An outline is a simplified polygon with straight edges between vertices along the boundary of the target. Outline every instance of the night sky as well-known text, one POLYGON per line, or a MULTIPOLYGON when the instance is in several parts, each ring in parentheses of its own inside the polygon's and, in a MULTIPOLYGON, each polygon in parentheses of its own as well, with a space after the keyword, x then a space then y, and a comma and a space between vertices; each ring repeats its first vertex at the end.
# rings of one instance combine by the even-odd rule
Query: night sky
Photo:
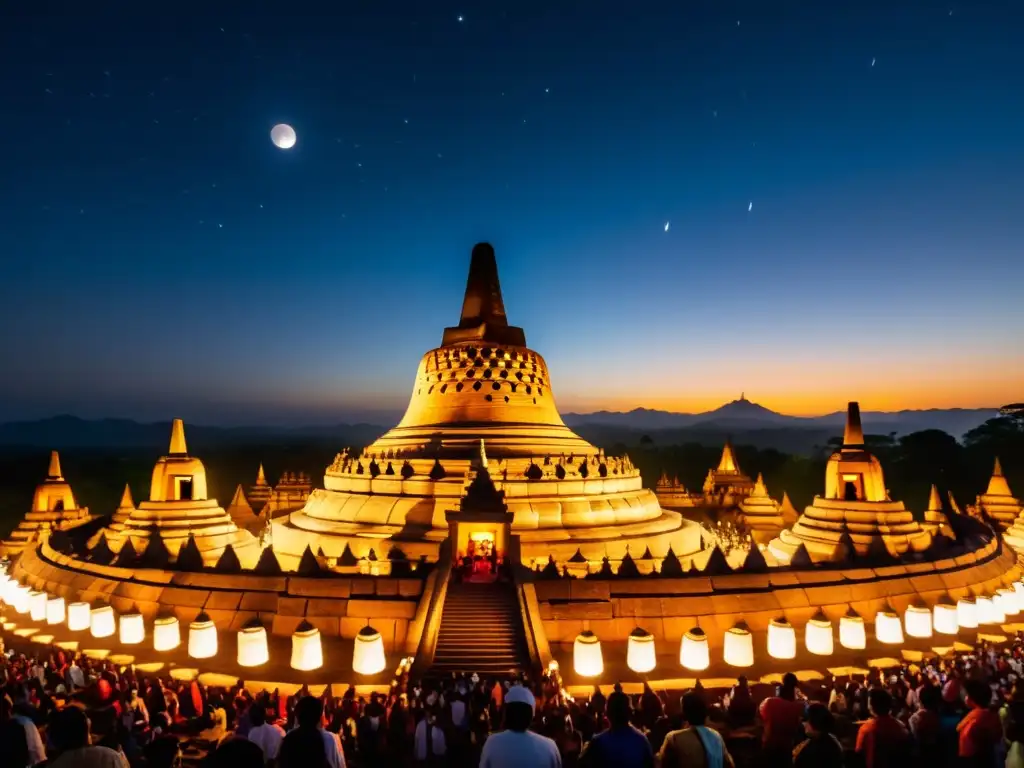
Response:
POLYGON ((868 409, 999 405, 1024 398, 1024 5, 1008 2, 533 2, 205 3, 62 3, 10 2, 0 29, 0 83, 8 139, 0 164, 0 369, 0 420, 62 414, 257 424, 335 420, 404 407, 419 359, 458 318, 471 246, 482 239, 496 246, 509 318, 548 361, 561 410, 649 407, 699 411, 745 395, 769 407, 795 414, 824 413, 857 399, 868 409), (271 144, 269 130, 280 121, 295 126, 299 143, 287 152, 271 144))

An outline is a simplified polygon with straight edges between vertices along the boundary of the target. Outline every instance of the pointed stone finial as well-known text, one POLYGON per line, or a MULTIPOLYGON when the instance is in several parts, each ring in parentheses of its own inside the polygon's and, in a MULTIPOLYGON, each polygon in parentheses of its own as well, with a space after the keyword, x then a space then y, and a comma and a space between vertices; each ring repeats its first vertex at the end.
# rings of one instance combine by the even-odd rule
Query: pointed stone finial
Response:
POLYGON ((750 495, 754 497, 767 497, 768 495, 766 487, 764 482, 762 473, 759 473, 756 480, 754 489, 750 495))
POLYGON ((129 510, 134 509, 134 504, 129 485, 126 483, 118 508, 118 510, 129 510))
POLYGON ((183 455, 187 454, 187 447, 185 437, 183 421, 180 419, 174 419, 172 423, 172 428, 169 449, 169 455, 183 455))
POLYGON ((59 480, 63 479, 58 451, 53 450, 50 457, 48 473, 48 479, 59 480))
POLYGON ((488 243, 479 243, 473 248, 465 295, 459 325, 455 327, 445 329, 442 342, 445 346, 464 341, 479 340, 525 347, 525 335, 522 329, 508 325, 501 292, 494 248, 488 243))
POLYGON ((936 484, 932 484, 927 509, 928 512, 943 512, 943 507, 941 498, 936 484))
POLYGON ((487 456, 485 448, 485 442, 482 437, 479 442, 479 459, 481 468, 487 469, 488 463, 487 456))
POLYGON ((257 486, 268 486, 265 475, 263 463, 260 463, 256 483, 257 486))
POLYGON ((864 435, 861 423, 861 419, 859 407, 859 403, 855 401, 848 402, 847 418, 844 433, 843 444, 843 448, 862 448, 864 445, 864 435))
POLYGON ((727 472, 738 472, 739 468, 735 458, 731 441, 727 439, 723 448, 722 456, 718 467, 718 471, 727 472))
MULTIPOLYGON (((998 456, 996 456, 994 462, 993 476, 998 477, 1003 476, 1003 473, 1000 460, 998 456)), ((52 454, 56 457, 56 451, 52 454)), ((59 470, 59 463, 58 468, 59 470)))

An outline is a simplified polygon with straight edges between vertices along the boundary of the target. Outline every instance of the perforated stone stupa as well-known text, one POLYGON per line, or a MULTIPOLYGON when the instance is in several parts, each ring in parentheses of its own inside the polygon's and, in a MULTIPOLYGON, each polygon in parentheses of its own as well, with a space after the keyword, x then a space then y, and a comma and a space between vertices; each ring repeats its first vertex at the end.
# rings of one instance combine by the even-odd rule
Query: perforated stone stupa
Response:
POLYGON ((0 543, 0 555, 16 555, 26 547, 35 544, 43 533, 66 528, 84 523, 91 519, 88 508, 79 508, 69 483, 63 477, 58 451, 52 451, 47 476, 35 490, 31 509, 11 534, 9 539, 0 543))
POLYGON ((844 534, 848 534, 859 555, 878 551, 882 545, 892 554, 926 550, 933 536, 919 524, 901 502, 891 500, 885 485, 883 471, 879 460, 866 449, 858 404, 850 402, 842 447, 829 458, 826 469, 825 494, 815 498, 790 530, 785 530, 769 544, 769 550, 781 564, 788 563, 801 543, 816 559, 831 559, 840 554, 837 550, 844 534))
POLYGON ((407 411, 401 421, 358 456, 345 450, 326 470, 323 489, 314 490, 303 508, 275 520, 272 540, 283 567, 290 567, 309 544, 336 558, 348 545, 357 557, 397 546, 409 557, 434 559, 448 531, 444 512, 459 507, 471 461, 483 440, 491 462, 491 474, 514 514, 513 533, 520 535, 523 560, 570 559, 578 548, 587 559, 622 558, 628 544, 641 553, 648 545, 655 556, 664 556, 670 546, 679 555, 700 549, 700 531, 676 513, 661 508, 653 492, 643 488, 640 474, 627 457, 610 458, 566 427, 555 405, 545 359, 527 347, 523 329, 508 324, 492 246, 478 244, 473 250, 460 323, 444 330, 441 346, 426 353, 420 362, 407 411))

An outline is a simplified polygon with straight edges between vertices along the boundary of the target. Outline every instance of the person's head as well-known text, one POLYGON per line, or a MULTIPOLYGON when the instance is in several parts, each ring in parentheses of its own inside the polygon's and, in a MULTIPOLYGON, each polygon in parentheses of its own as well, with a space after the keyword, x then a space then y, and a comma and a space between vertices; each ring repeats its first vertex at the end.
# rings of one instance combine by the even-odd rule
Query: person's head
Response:
POLYGON ((928 685, 923 688, 919 696, 922 708, 934 712, 940 709, 942 701, 941 689, 933 685, 928 685))
POLYGON ((147 768, 173 768, 180 755, 180 749, 178 739, 174 736, 168 735, 156 738, 145 747, 144 752, 147 768))
POLYGON ((504 720, 507 729, 516 732, 525 732, 530 726, 533 720, 535 705, 535 698, 528 688, 516 684, 510 688, 504 697, 505 711, 504 720))
POLYGON ((249 716, 251 725, 255 728, 264 725, 266 722, 266 711, 264 705, 259 702, 255 702, 249 709, 249 716))
POLYGON ((300 727, 312 728, 316 728, 320 725, 323 713, 323 705, 320 700, 311 696, 306 696, 299 700, 295 707, 295 714, 297 722, 300 727))
POLYGON ((608 697, 607 706, 607 716, 613 728, 620 728, 628 725, 632 714, 632 705, 628 695, 621 692, 614 692, 608 697))
POLYGON ((964 686, 966 697, 966 703, 968 707, 981 709, 988 707, 991 702, 992 694, 991 688, 985 683, 979 680, 968 680, 964 686))
POLYGON ((892 708, 893 700, 891 695, 885 688, 874 688, 869 691, 868 698, 869 711, 876 717, 884 717, 890 714, 892 708))
POLYGON ((0 723, 0 754, 4 755, 6 764, 16 768, 27 768, 30 764, 30 758, 26 730, 20 722, 9 719, 0 723))
POLYGON ((297 728, 287 735, 281 743, 281 749, 277 756, 277 762, 278 768, 328 768, 327 755, 323 737, 315 731, 309 728, 297 728))
POLYGON ((682 696, 681 701, 681 705, 683 716, 687 723, 692 726, 701 726, 705 724, 708 714, 707 706, 702 696, 697 691, 689 691, 682 696))
POLYGON ((791 672, 787 672, 783 677, 779 692, 779 697, 787 699, 795 699, 795 694, 798 684, 798 680, 795 674, 791 672))
POLYGON ((814 702, 807 707, 805 718, 805 730, 809 736, 824 734, 831 732, 833 721, 832 715, 825 704, 814 702))
POLYGON ((59 751, 63 752, 88 746, 90 737, 90 724, 85 712, 82 708, 72 705, 56 711, 52 714, 47 732, 48 740, 59 751))
POLYGON ((737 679, 737 688, 740 690, 747 690, 749 685, 748 680, 745 675, 740 675, 737 679))
POLYGON ((264 768, 264 756, 260 746, 243 737, 233 737, 220 743, 214 751, 209 754, 203 764, 205 768, 264 768))

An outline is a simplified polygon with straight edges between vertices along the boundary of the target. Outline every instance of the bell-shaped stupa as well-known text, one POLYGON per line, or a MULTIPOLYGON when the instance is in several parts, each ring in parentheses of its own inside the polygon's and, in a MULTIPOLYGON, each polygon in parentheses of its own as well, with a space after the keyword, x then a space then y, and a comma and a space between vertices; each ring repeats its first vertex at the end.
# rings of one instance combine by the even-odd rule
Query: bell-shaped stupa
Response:
POLYGON ((358 455, 345 451, 326 470, 323 489, 315 489, 301 509, 274 520, 274 549, 284 567, 294 566, 307 544, 337 558, 348 547, 358 557, 395 545, 411 558, 436 559, 440 543, 449 535, 445 512, 459 508, 471 462, 483 440, 490 458, 489 472, 514 516, 513 533, 519 535, 523 559, 568 560, 579 549, 587 559, 621 559, 630 543, 639 552, 649 546, 655 557, 664 556, 670 545, 678 555, 699 550, 699 529, 676 513, 662 509, 654 493, 644 488, 640 474, 627 457, 610 458, 566 427, 555 405, 547 365, 541 356, 527 347, 523 329, 509 324, 502 297, 494 251, 487 243, 473 248, 460 322, 444 330, 441 346, 426 353, 419 364, 409 405, 401 422, 358 455))
POLYGON ((927 549, 933 537, 915 519, 902 502, 890 500, 885 484, 881 463, 866 449, 858 403, 850 402, 848 408, 847 419, 842 447, 827 460, 825 494, 815 498, 791 529, 782 531, 769 545, 769 550, 780 563, 788 563, 801 544, 816 559, 833 559, 843 534, 848 534, 859 555, 880 551, 877 547, 882 544, 894 555, 927 549))
POLYGON ((758 474, 753 490, 739 505, 740 519, 745 527, 758 543, 766 543, 783 529, 784 521, 780 504, 770 497, 761 474, 758 474))
POLYGON ((977 497, 975 507, 978 511, 983 513, 996 525, 1003 530, 1017 525, 1019 516, 1023 512, 1021 502, 1013 494, 1006 478, 1003 473, 1000 460, 995 457, 993 472, 985 492, 977 497))

